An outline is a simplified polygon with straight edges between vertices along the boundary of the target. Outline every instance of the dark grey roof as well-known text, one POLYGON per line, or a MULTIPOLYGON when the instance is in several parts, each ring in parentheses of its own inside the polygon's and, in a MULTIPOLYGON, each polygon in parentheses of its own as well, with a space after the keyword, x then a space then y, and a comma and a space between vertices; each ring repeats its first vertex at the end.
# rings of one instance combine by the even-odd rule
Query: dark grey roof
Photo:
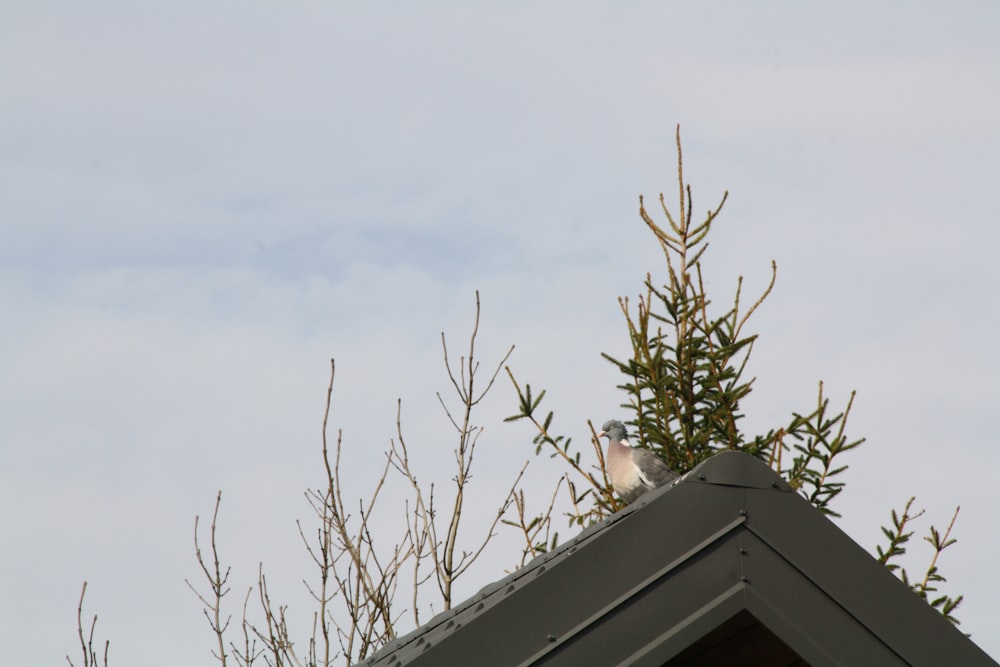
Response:
POLYGON ((695 468, 676 483, 653 492, 549 554, 540 557, 417 630, 393 642, 361 664, 389 667, 435 665, 628 665, 652 667, 690 665, 927 665, 998 666, 992 659, 792 489, 763 463, 741 452, 722 452, 695 468))

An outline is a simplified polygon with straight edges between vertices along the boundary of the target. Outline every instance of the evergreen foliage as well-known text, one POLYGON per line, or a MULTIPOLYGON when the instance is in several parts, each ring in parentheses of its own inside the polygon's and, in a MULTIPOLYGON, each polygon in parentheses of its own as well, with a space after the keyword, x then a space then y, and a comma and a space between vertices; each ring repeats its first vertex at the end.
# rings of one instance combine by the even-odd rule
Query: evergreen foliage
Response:
POLYGON ((949 537, 960 509, 956 509, 948 526, 943 534, 932 525, 923 539, 933 547, 933 555, 922 580, 912 581, 906 569, 892 560, 905 555, 906 546, 914 532, 910 527, 911 522, 922 517, 926 510, 914 511, 912 508, 915 498, 911 497, 905 505, 902 512, 891 511, 891 528, 883 526, 881 530, 888 543, 884 549, 880 546, 876 547, 878 560, 898 576, 907 585, 949 620, 957 625, 959 622, 952 612, 957 608, 963 599, 963 594, 953 597, 943 594, 932 597, 938 590, 938 585, 947 581, 937 568, 937 560, 942 552, 958 540, 949 537))
MULTIPOLYGON (((685 181, 679 127, 677 141, 678 198, 676 212, 672 212, 661 193, 658 204, 665 221, 657 223, 640 196, 639 214, 661 247, 666 265, 662 280, 648 273, 634 307, 626 296, 618 300, 627 326, 631 352, 627 359, 601 354, 622 373, 623 408, 631 414, 628 423, 639 444, 654 451, 675 470, 684 473, 722 449, 740 450, 763 460, 821 512, 839 517, 832 504, 843 489, 842 475, 848 468, 842 455, 864 443, 864 438, 850 439, 845 433, 854 395, 853 391, 842 410, 833 409, 820 381, 815 403, 802 411, 793 411, 787 422, 763 433, 747 434, 740 428, 744 415, 740 404, 752 391, 754 379, 745 372, 757 335, 746 332, 746 325, 774 287, 777 269, 772 260, 770 283, 749 307, 744 307, 742 277, 737 280, 734 296, 727 306, 717 309, 707 293, 703 273, 708 237, 726 201, 728 193, 700 219, 695 218, 692 189, 685 181)), ((510 375, 519 398, 519 411, 507 421, 528 420, 534 423, 536 454, 544 450, 566 462, 571 470, 566 477, 571 497, 570 524, 588 525, 620 507, 606 478, 600 444, 591 427, 598 463, 596 471, 583 466, 570 438, 552 432, 553 412, 540 416, 544 390, 533 395, 531 385, 522 386, 510 375)), ((950 526, 942 537, 932 528, 927 540, 935 549, 934 558, 922 582, 910 584, 904 570, 889 567, 925 599, 945 580, 936 569, 937 556, 949 545, 950 526)), ((884 529, 886 536, 892 535, 885 560, 899 552, 909 535, 884 529)), ((928 601, 948 617, 962 599, 944 596, 928 601)))

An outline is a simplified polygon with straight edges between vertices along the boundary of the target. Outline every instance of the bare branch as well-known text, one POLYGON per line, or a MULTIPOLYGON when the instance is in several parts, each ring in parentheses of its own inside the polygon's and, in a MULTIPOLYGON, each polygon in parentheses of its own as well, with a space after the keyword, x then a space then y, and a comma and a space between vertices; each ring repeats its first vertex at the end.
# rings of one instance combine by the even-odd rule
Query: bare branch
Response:
POLYGON ((221 600, 229 591, 227 584, 230 572, 230 567, 222 575, 216 540, 217 518, 221 501, 222 493, 220 489, 217 495, 210 531, 210 537, 213 565, 211 571, 205 561, 198 540, 198 529, 200 517, 195 517, 194 532, 194 540, 197 561, 203 572, 211 590, 211 595, 207 598, 194 587, 188 579, 184 581, 203 605, 203 611, 216 637, 217 649, 212 651, 212 655, 218 659, 223 667, 227 664, 227 657, 224 634, 230 623, 231 616, 223 623, 221 619, 221 600))
MULTIPOLYGON (((90 625, 89 634, 85 636, 82 621, 82 613, 83 603, 87 587, 87 583, 85 580, 82 585, 77 611, 77 632, 83 657, 83 667, 98 667, 97 655, 93 645, 94 639, 94 634, 97 622, 97 615, 95 614, 90 625)), ((103 666, 108 667, 108 657, 110 641, 106 639, 103 654, 103 666)), ((65 658, 71 667, 76 667, 68 655, 65 658)))

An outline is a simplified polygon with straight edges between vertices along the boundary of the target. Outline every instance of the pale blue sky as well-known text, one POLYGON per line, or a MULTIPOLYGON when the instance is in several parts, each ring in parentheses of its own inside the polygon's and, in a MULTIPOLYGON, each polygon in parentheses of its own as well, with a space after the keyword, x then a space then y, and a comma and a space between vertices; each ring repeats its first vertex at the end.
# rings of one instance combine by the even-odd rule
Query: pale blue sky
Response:
MULTIPOLYGON (((698 211, 731 192, 706 261, 711 290, 725 303, 740 273, 752 291, 765 285, 772 257, 779 265, 778 287, 755 319, 757 391, 746 404, 748 430, 764 430, 808 409, 822 378, 835 405, 858 389, 850 433, 870 439, 852 460, 838 524, 869 550, 889 512, 913 494, 938 526, 961 504, 956 546, 940 562, 952 593, 963 592, 962 629, 1000 658, 995 562, 999 459, 993 422, 1000 366, 990 344, 1000 326, 995 249, 1000 239, 1000 88, 1000 8, 988 1, 917 8, 911 3, 688 3, 467 5, 443 2, 389 8, 353 3, 87 3, 6 0, 0 8, 0 370, 0 499, 5 537, 0 552, 0 639, 11 664, 52 663, 74 654, 75 605, 82 580, 118 664, 210 664, 211 637, 183 578, 198 576, 190 542, 194 514, 209 514, 216 489, 224 489, 220 542, 234 569, 233 607, 262 559, 278 595, 306 614, 300 579, 309 574, 293 521, 309 517, 302 491, 319 483, 318 435, 330 356, 339 360, 333 421, 343 429, 359 493, 394 432, 395 399, 402 397, 409 444, 429 462, 449 461, 450 435, 433 393, 449 389, 439 359, 439 331, 464 346, 476 288, 483 294, 483 365, 514 343, 511 364, 521 379, 546 388, 560 428, 583 443, 587 421, 617 416, 616 375, 598 353, 623 354, 627 343, 615 298, 639 292, 644 273, 660 269, 659 256, 636 213, 638 194, 675 193, 673 131, 679 122, 698 211)), ((500 423, 516 407, 512 391, 500 382, 478 416, 487 428, 475 502, 483 512, 532 449, 527 427, 500 423)), ((501 576, 512 561, 498 548, 469 576, 461 596, 501 576)), ((542 495, 552 470, 538 464, 528 487, 542 495)), ((914 543, 915 570, 928 554, 914 543)))

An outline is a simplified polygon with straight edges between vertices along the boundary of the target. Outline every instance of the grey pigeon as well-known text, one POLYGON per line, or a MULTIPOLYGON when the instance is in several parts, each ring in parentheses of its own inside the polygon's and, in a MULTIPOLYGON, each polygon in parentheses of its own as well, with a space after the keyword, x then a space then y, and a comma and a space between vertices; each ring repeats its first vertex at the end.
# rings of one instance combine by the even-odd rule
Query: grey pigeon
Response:
POLYGON ((626 503, 631 503, 646 492, 664 485, 678 478, 678 474, 671 470, 658 456, 646 449, 631 447, 628 441, 626 428, 622 422, 617 420, 610 420, 604 424, 598 437, 608 437, 609 443, 606 459, 606 466, 614 489, 626 503))

